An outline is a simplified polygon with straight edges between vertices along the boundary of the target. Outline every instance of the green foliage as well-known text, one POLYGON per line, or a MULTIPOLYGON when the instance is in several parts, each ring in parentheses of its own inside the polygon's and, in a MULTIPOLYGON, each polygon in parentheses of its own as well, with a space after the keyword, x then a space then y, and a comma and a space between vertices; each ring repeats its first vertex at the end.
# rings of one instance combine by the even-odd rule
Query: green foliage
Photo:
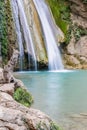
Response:
MULTIPOLYGON (((47 127, 45 123, 44 122, 40 122, 37 124, 37 128, 35 129, 40 130, 45 130, 45 127, 47 130, 47 127)), ((61 128, 59 128, 59 126, 53 122, 51 122, 50 125, 50 129, 48 130, 61 130, 61 128)))
POLYGON ((44 130, 46 129, 42 126, 46 123, 39 122, 37 125, 36 129, 39 130, 44 130))
POLYGON ((57 25, 59 26, 66 36, 67 32, 70 19, 70 9, 68 3, 64 0, 46 0, 48 3, 50 7, 55 20, 57 25))
POLYGON ((77 25, 72 25, 72 22, 67 32, 66 39, 66 44, 68 44, 71 38, 71 33, 73 32, 76 42, 80 39, 81 36, 83 36, 87 35, 87 29, 83 29, 82 27, 78 27, 77 25))
POLYGON ((1 48, 1 52, 4 60, 5 57, 6 59, 7 53, 8 39, 7 38, 7 28, 6 19, 5 6, 5 2, 2 0, 0 2, 0 36, 1 48))
POLYGON ((74 35, 77 42, 79 40, 81 36, 87 35, 87 29, 84 29, 75 25, 73 28, 74 35))
POLYGON ((15 100, 24 105, 28 107, 30 107, 33 102, 33 99, 31 94, 25 90, 21 88, 17 88, 16 91, 15 91, 13 96, 15 100))
POLYGON ((50 126, 50 130, 61 130, 58 125, 53 122, 52 122, 50 126))
POLYGON ((87 29, 83 29, 82 27, 78 27, 77 25, 73 25, 71 24, 67 33, 67 35, 66 40, 67 38, 66 43, 68 44, 71 38, 71 33, 73 32, 76 42, 79 40, 81 36, 83 36, 87 35, 87 29))

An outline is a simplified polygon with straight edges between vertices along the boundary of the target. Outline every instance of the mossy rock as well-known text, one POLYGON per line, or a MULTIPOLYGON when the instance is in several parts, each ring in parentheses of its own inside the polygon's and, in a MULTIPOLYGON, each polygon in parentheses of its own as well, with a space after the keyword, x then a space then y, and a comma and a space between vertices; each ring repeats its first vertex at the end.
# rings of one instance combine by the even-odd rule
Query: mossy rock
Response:
POLYGON ((14 93, 13 96, 14 99, 25 106, 30 107, 32 105, 33 101, 32 95, 28 92, 26 92, 28 91, 22 88, 17 88, 14 93))

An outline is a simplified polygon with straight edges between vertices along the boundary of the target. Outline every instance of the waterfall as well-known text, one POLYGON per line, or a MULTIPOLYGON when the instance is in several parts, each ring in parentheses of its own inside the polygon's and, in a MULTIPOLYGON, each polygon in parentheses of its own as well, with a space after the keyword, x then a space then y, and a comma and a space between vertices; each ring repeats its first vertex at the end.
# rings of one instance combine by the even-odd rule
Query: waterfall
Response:
POLYGON ((24 69, 23 68, 23 63, 24 53, 23 42, 22 37, 21 28, 19 20, 19 12, 17 4, 15 0, 12 0, 12 4, 13 14, 14 18, 13 16, 15 23, 16 32, 17 36, 17 41, 19 46, 20 58, 19 62, 20 66, 20 70, 24 69))
MULTIPOLYGON (((54 32, 51 27, 50 24, 48 17, 49 17, 49 13, 48 11, 50 10, 48 10, 44 0, 33 0, 37 11, 39 17, 41 22, 42 29, 43 31, 45 44, 48 56, 49 71, 50 70, 54 70, 63 69, 63 65, 61 59, 60 53, 56 43, 56 39, 53 32, 54 32)), ((52 18, 51 19, 52 21, 52 18)))
POLYGON ((24 9, 23 5, 22 0, 11 0, 12 2, 12 6, 14 17, 16 29, 17 36, 20 53, 21 61, 22 63, 22 59, 24 55, 23 42, 22 36, 22 32, 23 32, 23 36, 26 44, 26 48, 28 53, 28 57, 29 65, 30 66, 31 61, 33 65, 35 70, 37 70, 37 62, 35 53, 32 39, 31 34, 27 20, 24 10, 24 9))

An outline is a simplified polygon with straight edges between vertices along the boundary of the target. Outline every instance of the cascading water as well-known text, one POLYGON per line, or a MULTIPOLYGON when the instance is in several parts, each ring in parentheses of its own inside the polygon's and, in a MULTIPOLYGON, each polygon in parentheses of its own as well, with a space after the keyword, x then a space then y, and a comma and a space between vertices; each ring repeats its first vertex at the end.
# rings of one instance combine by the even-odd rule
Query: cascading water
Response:
POLYGON ((20 61, 19 65, 20 63, 20 70, 24 69, 23 68, 23 64, 24 52, 23 44, 22 37, 21 28, 19 20, 19 13, 16 1, 14 0, 12 0, 13 14, 14 17, 12 18, 14 18, 16 31, 18 44, 19 46, 20 58, 19 63, 20 61))
POLYGON ((23 5, 22 0, 11 0, 12 2, 12 6, 14 14, 15 23, 16 25, 16 30, 18 39, 19 49, 20 47, 19 51, 20 49, 20 55, 24 56, 23 55, 23 45, 22 36, 21 29, 23 32, 24 39, 26 43, 26 46, 28 54, 28 57, 29 65, 31 61, 36 71, 37 69, 37 62, 35 53, 32 39, 28 23, 27 22, 26 15, 25 14, 23 5))
POLYGON ((48 10, 44 0, 33 0, 37 11, 40 19, 43 31, 45 43, 46 43, 46 48, 48 56, 49 68, 49 70, 54 70, 63 69, 63 65, 61 59, 60 53, 56 43, 56 40, 53 33, 52 29, 50 25, 50 23, 48 19, 49 12, 47 13, 48 10))

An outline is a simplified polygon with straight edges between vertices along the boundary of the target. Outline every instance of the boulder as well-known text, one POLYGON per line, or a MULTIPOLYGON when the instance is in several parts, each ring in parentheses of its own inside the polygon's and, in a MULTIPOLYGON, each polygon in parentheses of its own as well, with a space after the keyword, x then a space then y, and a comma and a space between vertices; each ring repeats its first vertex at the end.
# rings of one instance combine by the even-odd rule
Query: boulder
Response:
POLYGON ((80 63, 78 59, 72 55, 64 55, 66 60, 66 64, 69 65, 74 66, 74 67, 79 65, 80 63))
POLYGON ((51 130, 51 129, 53 122, 49 117, 40 111, 35 109, 29 108, 22 105, 17 102, 8 94, 4 92, 1 92, 0 90, 0 128, 4 128, 1 130, 29 130, 27 129, 32 130, 38 130, 42 129, 47 130, 51 130))
POLYGON ((69 0, 71 4, 70 3, 71 13, 71 18, 73 23, 76 24, 81 27, 85 29, 87 28, 87 3, 84 3, 83 0, 69 0))
POLYGON ((8 83, 10 84, 4 84, 0 87, 0 91, 3 92, 7 93, 11 95, 13 95, 14 91, 15 91, 15 87, 13 83, 8 83))
POLYGON ((85 37, 81 37, 79 41, 77 42, 75 46, 76 54, 76 55, 86 57, 87 59, 87 36, 83 36, 85 37))
POLYGON ((87 19, 87 2, 85 5, 83 1, 84 0, 68 0, 71 2, 71 6, 70 6, 73 13, 77 15, 83 17, 81 18, 87 19))
POLYGON ((11 58, 8 62, 7 65, 4 66, 3 73, 4 82, 6 83, 15 82, 15 79, 12 74, 13 71, 15 66, 17 63, 19 55, 19 52, 16 50, 15 49, 11 58))

